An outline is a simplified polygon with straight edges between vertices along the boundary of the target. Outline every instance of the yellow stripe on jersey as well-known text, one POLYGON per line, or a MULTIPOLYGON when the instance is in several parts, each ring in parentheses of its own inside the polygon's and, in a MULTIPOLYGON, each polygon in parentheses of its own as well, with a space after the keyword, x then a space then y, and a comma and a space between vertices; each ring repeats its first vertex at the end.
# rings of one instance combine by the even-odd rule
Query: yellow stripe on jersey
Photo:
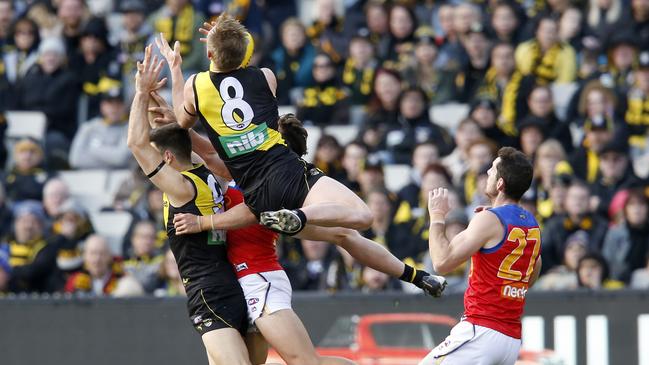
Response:
POLYGON ((183 171, 182 174, 192 180, 197 191, 196 197, 194 201, 195 205, 203 216, 207 216, 215 214, 218 212, 224 212, 222 198, 220 202, 215 202, 212 191, 206 182, 198 176, 189 171, 183 171))

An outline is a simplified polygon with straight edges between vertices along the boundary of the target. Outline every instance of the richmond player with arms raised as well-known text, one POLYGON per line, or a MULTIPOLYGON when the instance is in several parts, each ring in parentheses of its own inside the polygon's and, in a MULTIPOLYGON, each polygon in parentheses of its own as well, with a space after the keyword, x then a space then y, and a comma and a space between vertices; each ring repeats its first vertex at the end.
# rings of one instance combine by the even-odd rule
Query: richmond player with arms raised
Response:
POLYGON ((521 322, 527 290, 532 286, 538 277, 541 267, 540 249, 541 239, 539 226, 532 213, 522 208, 518 203, 521 197, 529 188, 533 174, 533 167, 525 155, 510 146, 500 149, 488 172, 488 178, 485 193, 491 199, 492 207, 477 213, 465 231, 461 232, 449 243, 445 235, 444 219, 449 210, 447 190, 442 188, 433 190, 429 197, 430 228, 429 247, 432 260, 436 272, 443 274, 451 271, 470 258, 471 262, 469 285, 464 298, 464 315, 461 322, 453 328, 448 338, 421 361, 420 365, 444 364, 477 365, 507 365, 516 363, 521 343, 521 322))
POLYGON ((191 161, 191 142, 188 131, 173 123, 150 131, 147 110, 151 93, 163 85, 165 80, 157 82, 163 62, 157 64, 156 57, 151 60, 151 46, 147 46, 143 63, 137 65, 136 90, 129 118, 128 145, 141 168, 148 177, 164 194, 164 216, 171 249, 176 259, 187 295, 189 315, 192 323, 201 336, 208 355, 210 365, 250 365, 250 360, 242 337, 247 331, 247 313, 243 293, 227 257, 224 231, 201 232, 188 235, 177 235, 173 223, 175 213, 190 213, 198 215, 209 215, 223 211, 222 188, 208 169, 202 165, 193 165, 191 161))
POLYGON ((254 48, 251 36, 241 24, 227 14, 223 14, 201 31, 206 35, 207 54, 211 61, 210 70, 193 75, 184 83, 181 67, 182 60, 177 42, 172 50, 162 36, 156 42, 171 68, 174 110, 179 124, 186 128, 192 127, 197 119, 201 121, 215 150, 244 194, 246 205, 261 223, 274 230, 301 238, 332 242, 344 248, 362 264, 416 285, 432 295, 439 296, 445 287, 445 280, 404 264, 383 247, 363 238, 356 230, 369 228, 373 217, 366 204, 350 190, 303 160, 288 148, 278 129, 278 112, 275 94, 277 83, 272 70, 246 66, 254 48))

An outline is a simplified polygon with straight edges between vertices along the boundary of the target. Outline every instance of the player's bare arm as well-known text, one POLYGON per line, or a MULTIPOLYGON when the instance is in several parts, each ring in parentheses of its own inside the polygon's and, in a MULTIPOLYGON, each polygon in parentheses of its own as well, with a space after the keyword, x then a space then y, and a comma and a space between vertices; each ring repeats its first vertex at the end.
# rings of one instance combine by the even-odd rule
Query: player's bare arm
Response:
POLYGON ((251 225, 258 224, 256 217, 245 204, 239 204, 218 215, 202 216, 198 216, 191 214, 176 214, 174 217, 174 225, 177 234, 186 234, 197 233, 201 231, 220 230, 229 230, 247 227, 251 225))
POLYGON ((179 206, 191 200, 194 194, 193 187, 179 172, 167 166, 159 151, 151 145, 149 136, 150 130, 147 113, 150 93, 162 87, 166 80, 157 81, 163 65, 162 61, 158 62, 157 57, 151 58, 151 46, 148 46, 145 51, 144 61, 137 65, 138 70, 136 74, 136 91, 130 113, 127 144, 142 169, 150 178, 153 183, 162 191, 168 194, 170 201, 175 205, 179 206))
POLYGON ((276 96, 277 85, 277 81, 273 71, 267 68, 260 68, 263 73, 265 77, 273 96, 276 96))
POLYGON ((172 50, 161 32, 160 36, 155 38, 156 45, 167 62, 170 69, 172 85, 172 93, 173 109, 177 119, 178 124, 187 129, 192 127, 195 123, 196 119, 196 109, 194 104, 193 81, 194 75, 190 76, 185 83, 181 68, 182 62, 182 58, 180 52, 180 43, 176 41, 172 50))
POLYGON ((460 233, 450 242, 446 239, 445 226, 445 217, 449 210, 448 201, 448 189, 439 188, 429 192, 429 203, 428 207, 430 216, 429 249, 434 269, 438 274, 443 275, 452 271, 467 260, 482 247, 495 245, 502 239, 504 231, 497 217, 489 211, 481 211, 472 219, 467 229, 460 233))

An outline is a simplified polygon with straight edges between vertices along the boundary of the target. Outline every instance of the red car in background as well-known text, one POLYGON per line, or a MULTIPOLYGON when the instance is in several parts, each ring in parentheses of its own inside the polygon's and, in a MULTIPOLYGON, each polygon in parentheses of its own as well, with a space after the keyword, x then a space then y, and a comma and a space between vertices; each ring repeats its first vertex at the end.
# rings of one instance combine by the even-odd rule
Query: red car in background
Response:
MULTIPOLYGON (((458 321, 450 316, 424 313, 389 313, 380 314, 345 316, 337 319, 317 347, 317 352, 324 356, 340 356, 354 361, 361 365, 417 365, 435 346, 443 341, 449 333, 451 329, 458 321)), ((563 364, 553 359, 552 351, 536 352, 522 351, 518 363, 527 365, 538 364, 541 360, 543 365, 558 364, 563 364)), ((284 364, 277 353, 271 350, 267 362, 284 364)))

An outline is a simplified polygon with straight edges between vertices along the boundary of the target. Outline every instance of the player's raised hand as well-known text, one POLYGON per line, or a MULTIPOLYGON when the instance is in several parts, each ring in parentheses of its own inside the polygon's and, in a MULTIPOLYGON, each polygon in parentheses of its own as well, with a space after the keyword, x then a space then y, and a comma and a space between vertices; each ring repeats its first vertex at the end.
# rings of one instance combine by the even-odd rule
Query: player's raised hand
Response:
POLYGON ((166 101, 166 100, 159 95, 157 91, 153 91, 150 95, 154 104, 158 106, 149 106, 148 111, 154 115, 152 122, 156 127, 164 125, 173 123, 177 121, 174 112, 171 107, 166 101))
POLYGON ((145 49, 144 61, 137 63, 137 72, 135 78, 136 91, 148 94, 161 88, 165 84, 167 79, 158 80, 164 62, 156 56, 151 57, 152 45, 148 45, 145 49))
POLYGON ((204 22, 202 26, 200 27, 198 31, 206 37, 201 37, 199 40, 204 43, 208 42, 207 41, 207 36, 212 28, 214 27, 215 23, 215 21, 211 22, 204 22))
POLYGON ((180 41, 175 41, 173 51, 171 48, 165 38, 163 33, 160 33, 159 36, 154 39, 155 43, 161 54, 167 62, 170 68, 179 67, 182 63, 182 59, 180 51, 180 41))
POLYGON ((201 232, 200 221, 200 217, 192 214, 186 213, 180 213, 174 215, 173 223, 177 234, 188 234, 197 233, 201 232))
POLYGON ((444 188, 436 188, 429 192, 429 197, 428 206, 429 214, 432 218, 435 214, 444 218, 450 209, 449 205, 448 196, 448 189, 444 188))

